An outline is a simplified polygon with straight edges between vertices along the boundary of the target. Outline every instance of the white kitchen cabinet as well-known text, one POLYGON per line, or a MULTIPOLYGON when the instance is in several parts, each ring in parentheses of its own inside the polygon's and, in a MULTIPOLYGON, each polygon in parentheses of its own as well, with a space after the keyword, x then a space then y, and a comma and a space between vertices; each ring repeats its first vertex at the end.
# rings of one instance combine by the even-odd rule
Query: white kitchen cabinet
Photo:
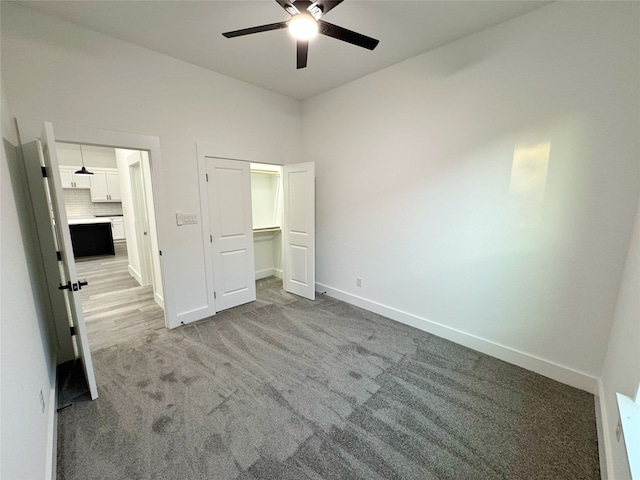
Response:
POLYGON ((71 189, 80 188, 89 189, 91 185, 90 177, 81 175, 75 175, 74 173, 79 167, 67 166, 60 166, 60 171, 62 187, 64 189, 71 189))
POLYGON ((121 202, 121 197, 119 179, 119 174, 117 169, 99 169, 93 168, 94 175, 90 177, 91 199, 94 202, 121 202))
POLYGON ((113 241, 125 240, 125 233, 124 222, 123 217, 111 217, 113 241))
POLYGON ((107 184, 108 189, 109 193, 109 197, 110 201, 121 202, 121 195, 119 178, 119 174, 117 170, 109 172, 106 172, 107 184))

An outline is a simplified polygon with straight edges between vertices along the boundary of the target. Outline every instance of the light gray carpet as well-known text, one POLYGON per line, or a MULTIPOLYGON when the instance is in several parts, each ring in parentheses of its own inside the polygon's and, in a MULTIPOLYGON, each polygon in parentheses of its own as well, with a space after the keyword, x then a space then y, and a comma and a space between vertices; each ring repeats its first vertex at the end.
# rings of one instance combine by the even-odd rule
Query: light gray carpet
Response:
POLYGON ((279 280, 268 279, 258 282, 258 301, 176 330, 149 334, 93 354, 100 397, 96 402, 80 401, 60 412, 58 427, 58 479, 294 479, 600 479, 593 396, 508 364, 323 295, 313 303, 282 292, 279 280))

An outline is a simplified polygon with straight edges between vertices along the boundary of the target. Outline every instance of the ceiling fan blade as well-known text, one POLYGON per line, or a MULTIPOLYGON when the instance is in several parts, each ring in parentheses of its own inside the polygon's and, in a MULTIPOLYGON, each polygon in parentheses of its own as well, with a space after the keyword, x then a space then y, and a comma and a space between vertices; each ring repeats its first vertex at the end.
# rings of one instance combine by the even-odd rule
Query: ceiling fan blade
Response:
POLYGON ((309 44, 308 40, 297 40, 297 69, 305 68, 307 66, 308 48, 309 44))
POLYGON ((262 32, 280 29, 288 27, 287 22, 279 22, 265 25, 242 29, 223 33, 222 35, 226 37, 226 38, 230 38, 262 32))
POLYGON ((310 10, 316 7, 322 11, 322 16, 328 12, 340 4, 344 0, 337 0, 333 1, 329 0, 317 0, 307 9, 310 10))
POLYGON ((361 34, 327 22, 322 20, 318 20, 318 33, 338 39, 370 50, 375 49, 379 42, 379 40, 366 36, 361 34))
POLYGON ((283 0, 275 0, 285 11, 291 15, 293 15, 301 13, 298 8, 294 5, 295 1, 283 0))

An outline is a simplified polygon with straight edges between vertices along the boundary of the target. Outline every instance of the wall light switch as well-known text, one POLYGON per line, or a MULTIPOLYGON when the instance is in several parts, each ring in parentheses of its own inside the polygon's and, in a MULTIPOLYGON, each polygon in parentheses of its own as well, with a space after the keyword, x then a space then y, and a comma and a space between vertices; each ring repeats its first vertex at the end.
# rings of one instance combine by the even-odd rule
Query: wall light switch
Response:
POLYGON ((185 213, 184 215, 183 213, 184 220, 184 224, 197 224, 198 222, 197 214, 195 213, 185 213))
POLYGON ((180 226, 192 224, 198 224, 198 215, 195 213, 183 213, 178 211, 176 214, 176 222, 177 226, 180 226))

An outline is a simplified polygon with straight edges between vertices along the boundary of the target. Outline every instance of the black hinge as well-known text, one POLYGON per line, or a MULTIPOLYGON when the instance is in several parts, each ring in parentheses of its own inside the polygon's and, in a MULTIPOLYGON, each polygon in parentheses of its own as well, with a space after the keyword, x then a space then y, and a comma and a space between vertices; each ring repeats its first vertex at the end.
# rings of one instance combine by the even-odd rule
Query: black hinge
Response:
POLYGON ((163 251, 159 250, 159 255, 162 256, 162 252, 163 251))
POLYGON ((210 243, 212 243, 212 235, 210 235, 210 243))
POLYGON ((208 173, 204 174, 206 175, 206 182, 210 181, 209 180, 208 173))
POLYGON ((43 177, 47 177, 47 173, 46 168, 47 167, 41 166, 41 170, 42 174, 43 177))
POLYGON ((62 261, 61 251, 60 253, 60 251, 56 251, 56 256, 58 261, 62 261))
POLYGON ((76 331, 75 326, 70 326, 70 330, 71 336, 75 336, 76 335, 76 331))
POLYGON ((217 298, 216 293, 214 290, 214 299, 216 299, 217 298))

